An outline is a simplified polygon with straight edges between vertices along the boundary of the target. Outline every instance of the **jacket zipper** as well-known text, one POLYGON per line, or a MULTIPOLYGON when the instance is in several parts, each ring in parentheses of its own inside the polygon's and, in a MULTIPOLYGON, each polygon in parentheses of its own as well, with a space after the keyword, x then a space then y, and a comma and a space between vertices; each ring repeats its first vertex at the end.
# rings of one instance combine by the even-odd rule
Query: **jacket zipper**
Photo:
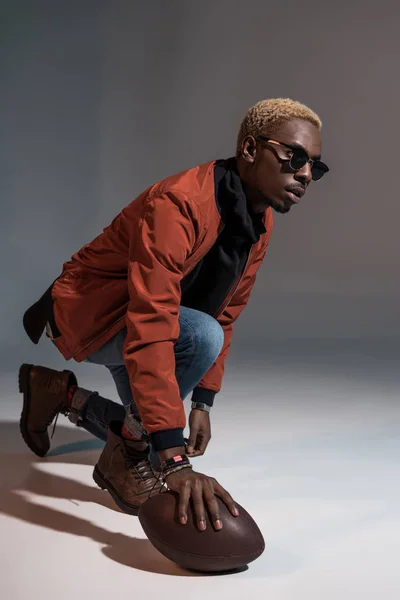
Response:
POLYGON ((252 252, 254 247, 254 243, 250 249, 244 268, 239 279, 230 292, 222 305, 213 316, 215 317, 213 318, 218 318, 223 312, 228 305, 231 300, 236 292, 242 280, 247 268, 250 258, 252 252))

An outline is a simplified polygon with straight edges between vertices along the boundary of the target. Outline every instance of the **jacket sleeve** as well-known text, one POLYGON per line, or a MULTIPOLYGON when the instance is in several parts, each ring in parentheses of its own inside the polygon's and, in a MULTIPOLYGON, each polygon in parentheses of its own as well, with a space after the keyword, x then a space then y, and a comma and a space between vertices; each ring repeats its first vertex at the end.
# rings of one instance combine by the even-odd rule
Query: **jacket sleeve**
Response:
POLYGON ((223 312, 217 319, 221 326, 224 332, 224 342, 219 356, 199 383, 193 392, 192 401, 203 402, 211 406, 213 405, 215 394, 221 390, 224 373, 226 360, 230 350, 234 324, 247 304, 257 276, 257 272, 265 256, 268 245, 268 240, 260 248, 260 250, 248 269, 230 302, 223 312))
POLYGON ((132 391, 143 425, 150 437, 155 450, 184 445, 183 431, 186 424, 185 412, 175 374, 175 364, 174 345, 179 336, 179 310, 181 295, 180 284, 183 274, 183 267, 196 242, 196 229, 198 222, 196 206, 188 203, 187 199, 168 192, 146 200, 138 230, 132 231, 129 253, 128 280, 129 301, 126 318, 127 332, 123 353, 132 391))

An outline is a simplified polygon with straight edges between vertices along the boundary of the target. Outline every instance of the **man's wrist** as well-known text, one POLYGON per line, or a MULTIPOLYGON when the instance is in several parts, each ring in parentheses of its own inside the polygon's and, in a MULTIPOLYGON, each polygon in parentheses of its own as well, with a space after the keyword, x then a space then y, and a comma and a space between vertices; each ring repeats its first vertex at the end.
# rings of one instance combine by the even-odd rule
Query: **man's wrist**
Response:
POLYGON ((157 453, 161 462, 165 461, 166 460, 175 456, 179 456, 187 454, 186 453, 186 447, 184 446, 178 446, 180 447, 175 447, 162 450, 157 453))
POLYGON ((211 408, 212 407, 204 403, 198 402, 192 402, 191 404, 191 408, 194 409, 201 410, 206 412, 210 412, 211 408))

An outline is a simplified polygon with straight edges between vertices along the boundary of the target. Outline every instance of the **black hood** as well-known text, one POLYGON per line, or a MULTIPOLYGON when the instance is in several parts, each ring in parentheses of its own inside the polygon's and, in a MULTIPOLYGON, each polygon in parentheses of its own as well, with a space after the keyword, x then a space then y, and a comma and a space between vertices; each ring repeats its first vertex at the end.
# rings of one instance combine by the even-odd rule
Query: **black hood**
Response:
POLYGON ((233 236, 240 237, 253 244, 258 242, 261 234, 267 233, 263 221, 264 213, 259 213, 255 214, 249 211, 248 203, 243 189, 242 182, 238 172, 235 157, 232 158, 216 161, 214 172, 214 176, 217 206, 223 221, 228 228, 233 236))

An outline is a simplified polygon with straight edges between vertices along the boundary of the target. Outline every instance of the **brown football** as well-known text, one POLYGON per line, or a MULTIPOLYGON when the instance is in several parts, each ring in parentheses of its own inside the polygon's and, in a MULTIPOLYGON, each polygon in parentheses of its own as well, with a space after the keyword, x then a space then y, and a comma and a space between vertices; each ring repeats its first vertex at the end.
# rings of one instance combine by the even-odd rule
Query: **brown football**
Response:
POLYGON ((261 532, 254 520, 243 507, 236 503, 240 514, 236 517, 232 515, 221 499, 217 498, 220 508, 220 516, 224 527, 220 530, 215 530, 208 514, 207 521, 207 527, 205 531, 200 531, 196 523, 192 503, 188 512, 188 522, 184 526, 179 522, 178 513, 178 494, 169 490, 151 498, 142 505, 139 511, 139 519, 145 533, 149 540, 157 550, 169 559, 184 568, 204 572, 221 572, 234 570, 245 566, 259 557, 265 549, 265 543, 261 532))

